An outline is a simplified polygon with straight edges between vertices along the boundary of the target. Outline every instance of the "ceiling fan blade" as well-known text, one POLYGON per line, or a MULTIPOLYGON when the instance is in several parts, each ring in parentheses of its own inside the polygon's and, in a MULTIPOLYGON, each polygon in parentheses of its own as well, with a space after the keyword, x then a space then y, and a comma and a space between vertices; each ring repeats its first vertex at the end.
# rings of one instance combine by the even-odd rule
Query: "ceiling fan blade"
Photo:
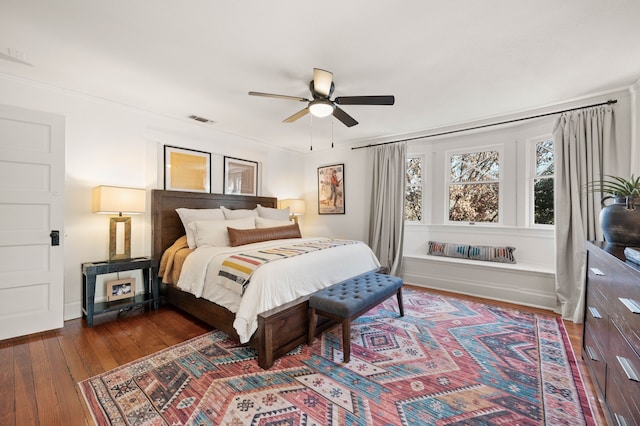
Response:
POLYGON ((309 102, 309 100, 305 98, 292 96, 275 94, 258 92, 251 91, 247 93, 253 96, 257 96, 274 98, 290 100, 309 102))
POLYGON ((351 127, 357 125, 358 123, 357 121, 343 110, 336 106, 333 112, 333 116, 335 117, 348 127, 351 127))
POLYGON ((339 97, 335 98, 334 103, 341 105, 394 105, 395 99, 393 95, 387 96, 351 96, 339 97))
POLYGON ((313 79, 313 87, 316 93, 328 98, 331 94, 333 73, 328 71, 316 68, 314 68, 313 79))
POLYGON ((309 111, 308 107, 301 110, 287 118, 282 121, 286 123, 291 123, 306 115, 309 111))

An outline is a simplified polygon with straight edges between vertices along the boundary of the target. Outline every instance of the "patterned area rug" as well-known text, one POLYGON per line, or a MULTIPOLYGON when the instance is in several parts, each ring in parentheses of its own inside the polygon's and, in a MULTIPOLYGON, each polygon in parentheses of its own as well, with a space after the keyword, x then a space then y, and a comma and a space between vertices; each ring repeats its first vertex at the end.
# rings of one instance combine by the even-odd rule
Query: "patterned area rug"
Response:
POLYGON ((446 297, 416 290, 404 289, 405 317, 399 318, 395 298, 390 299, 353 322, 351 362, 341 365, 341 329, 339 325, 325 332, 311 347, 304 345, 278 360, 267 372, 257 366, 254 350, 240 345, 217 330, 82 382, 79 385, 97 424, 146 425, 347 425, 565 425, 590 425, 594 423, 568 338, 561 320, 551 315, 539 315, 446 297))

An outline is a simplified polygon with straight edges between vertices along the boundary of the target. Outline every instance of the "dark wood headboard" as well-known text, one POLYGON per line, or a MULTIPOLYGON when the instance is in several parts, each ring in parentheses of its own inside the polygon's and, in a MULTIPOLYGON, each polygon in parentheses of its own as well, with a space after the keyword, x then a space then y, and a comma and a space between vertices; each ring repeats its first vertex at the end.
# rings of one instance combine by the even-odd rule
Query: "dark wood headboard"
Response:
POLYGON ((154 258, 160 259, 164 251, 169 247, 180 237, 186 233, 179 217, 175 210, 177 208, 218 208, 222 206, 231 209, 253 209, 259 204, 265 207, 277 208, 277 198, 236 195, 230 195, 160 190, 152 190, 151 202, 152 206, 152 254, 154 258))

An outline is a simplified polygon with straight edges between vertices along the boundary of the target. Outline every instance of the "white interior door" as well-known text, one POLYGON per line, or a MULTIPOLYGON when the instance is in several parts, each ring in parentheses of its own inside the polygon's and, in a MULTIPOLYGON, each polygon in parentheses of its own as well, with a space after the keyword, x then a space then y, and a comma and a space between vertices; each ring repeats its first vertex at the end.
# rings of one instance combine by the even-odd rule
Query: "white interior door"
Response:
POLYGON ((0 105, 0 340, 56 328, 63 327, 64 291, 63 277, 64 151, 64 117, 57 115, 0 105), (59 245, 53 245, 52 231, 59 231, 59 245))

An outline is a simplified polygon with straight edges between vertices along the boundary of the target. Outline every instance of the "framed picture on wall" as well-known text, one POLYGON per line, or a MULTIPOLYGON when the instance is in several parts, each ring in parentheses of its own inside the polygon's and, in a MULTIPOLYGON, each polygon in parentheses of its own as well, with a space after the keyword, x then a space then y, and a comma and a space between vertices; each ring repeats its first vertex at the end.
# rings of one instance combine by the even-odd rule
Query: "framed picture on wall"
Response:
POLYGON ((164 147, 164 160, 165 190, 175 190, 210 193, 211 185, 211 153, 166 145, 164 147))
POLYGON ((344 168, 344 164, 335 164, 337 165, 324 166, 318 168, 318 214, 345 214, 344 168))
POLYGON ((224 194, 249 195, 258 196, 258 162, 245 160, 224 156, 224 194))

